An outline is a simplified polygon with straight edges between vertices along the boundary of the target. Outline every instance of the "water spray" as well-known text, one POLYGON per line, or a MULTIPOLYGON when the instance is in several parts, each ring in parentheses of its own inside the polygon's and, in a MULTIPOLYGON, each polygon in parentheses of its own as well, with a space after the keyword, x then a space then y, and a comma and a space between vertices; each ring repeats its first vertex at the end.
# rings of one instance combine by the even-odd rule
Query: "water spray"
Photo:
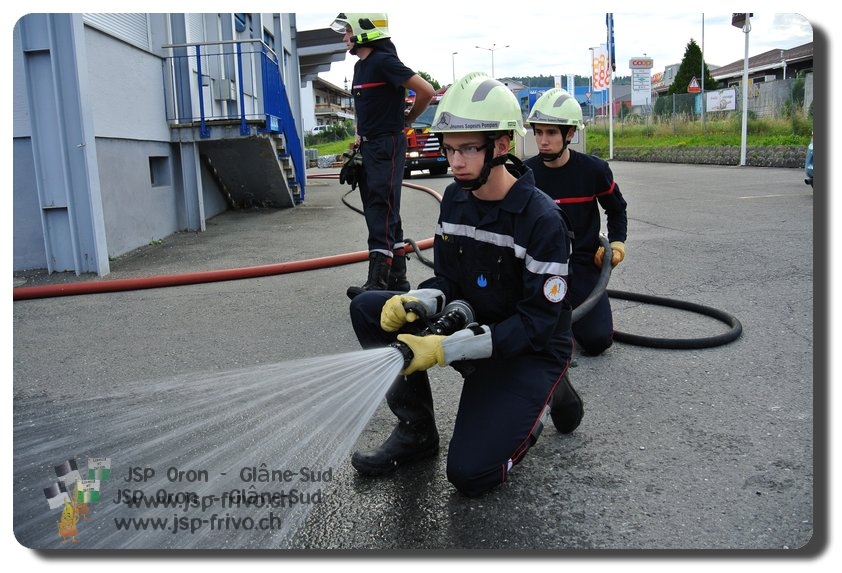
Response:
MULTIPOLYGON (((456 300, 445 305, 441 312, 432 316, 428 316, 427 310, 422 304, 415 302, 404 303, 405 312, 414 312, 425 327, 418 332, 412 334, 417 336, 436 335, 450 335, 474 322, 474 312, 471 306, 465 300, 456 300)), ((408 367, 414 356, 409 346, 402 342, 397 341, 388 345, 398 350, 402 354, 404 361, 404 368, 408 367)))

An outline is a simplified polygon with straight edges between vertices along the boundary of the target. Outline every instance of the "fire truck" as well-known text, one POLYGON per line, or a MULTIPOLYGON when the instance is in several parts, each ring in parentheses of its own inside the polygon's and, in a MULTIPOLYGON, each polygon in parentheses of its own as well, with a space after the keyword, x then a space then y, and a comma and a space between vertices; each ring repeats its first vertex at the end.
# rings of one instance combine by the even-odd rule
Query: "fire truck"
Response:
MULTIPOLYGON (((427 109, 414 121, 410 127, 406 127, 404 131, 407 141, 407 146, 404 175, 404 179, 410 179, 412 170, 429 170, 430 175, 446 175, 449 166, 447 159, 440 152, 440 143, 437 136, 430 129, 438 104, 447 88, 442 88, 436 91, 427 109)), ((415 94, 410 89, 406 98, 407 109, 414 103, 415 94)))

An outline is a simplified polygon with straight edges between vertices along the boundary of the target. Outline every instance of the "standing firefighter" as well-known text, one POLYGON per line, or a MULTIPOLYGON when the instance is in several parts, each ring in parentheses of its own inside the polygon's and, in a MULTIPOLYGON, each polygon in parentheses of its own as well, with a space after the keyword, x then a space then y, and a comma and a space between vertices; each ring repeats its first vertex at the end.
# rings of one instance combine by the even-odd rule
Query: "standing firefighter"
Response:
POLYGON ((361 149, 364 172, 359 184, 368 233, 369 268, 367 281, 361 287, 351 286, 346 293, 351 298, 366 290, 409 291, 410 285, 406 276, 406 263, 403 232, 400 211, 402 178, 404 173, 406 142, 403 129, 423 112, 434 94, 434 89, 428 82, 402 63, 389 33, 387 15, 383 13, 340 13, 331 25, 332 29, 342 34, 350 53, 358 57, 354 70, 352 88, 356 113, 356 145, 361 149), (412 107, 405 111, 405 88, 414 90, 416 95, 412 107))
MULTIPOLYGON (((571 265, 570 302, 574 309, 589 297, 598 281, 605 249, 598 244, 601 225, 600 205, 607 215, 608 240, 612 249, 611 265, 616 266, 624 259, 627 231, 626 202, 622 196, 607 162, 599 158, 574 151, 568 147, 575 132, 582 124, 582 110, 577 100, 562 88, 554 88, 544 93, 535 103, 528 119, 532 127, 539 153, 524 163, 534 171, 536 185, 551 197, 563 209, 572 225, 575 238, 571 265)), ((608 295, 604 292, 593 308, 573 324, 573 335, 585 354, 597 356, 613 344, 613 319, 608 295)))
POLYGON ((514 132, 525 134, 518 100, 506 86, 482 73, 469 73, 448 90, 441 101, 433 123, 456 180, 444 192, 434 240, 435 275, 405 294, 366 292, 352 300, 350 311, 353 326, 363 348, 381 347, 397 339, 411 349, 412 359, 387 392, 387 403, 400 422, 380 448, 354 453, 351 464, 363 475, 384 474, 405 463, 433 456, 438 451, 439 441, 427 368, 451 365, 465 377, 447 459, 447 478, 464 494, 477 497, 502 483, 536 440, 542 426, 540 415, 553 396, 552 418, 561 432, 572 432, 583 418, 582 402, 565 376, 572 351, 571 310, 566 298, 570 241, 562 213, 552 201, 535 187, 532 174, 508 153, 514 132), (429 310, 439 309, 444 301, 465 300, 473 309, 476 323, 449 336, 430 334, 425 337, 407 333, 419 316, 405 308, 415 303, 429 310))

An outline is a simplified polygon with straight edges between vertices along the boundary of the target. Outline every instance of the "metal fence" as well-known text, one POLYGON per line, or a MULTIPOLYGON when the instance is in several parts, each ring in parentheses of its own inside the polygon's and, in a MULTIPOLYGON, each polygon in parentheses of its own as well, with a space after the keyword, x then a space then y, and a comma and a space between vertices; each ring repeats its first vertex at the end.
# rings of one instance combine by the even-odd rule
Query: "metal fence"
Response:
POLYGON ((212 123, 239 123, 241 135, 246 136, 251 133, 251 123, 257 123, 261 132, 280 133, 284 135, 286 151, 292 160, 296 181, 301 187, 303 197, 306 167, 303 155, 303 148, 285 85, 281 77, 278 56, 261 39, 191 43, 164 46, 172 50, 172 55, 163 60, 163 79, 167 118, 171 126, 180 127, 198 125, 202 139, 209 137, 212 123))
MULTIPOLYGON (((649 125, 656 126, 671 125, 676 132, 689 123, 695 124, 700 122, 733 120, 739 124, 743 111, 743 94, 741 85, 702 93, 689 93, 657 96, 651 105, 630 107, 623 103, 615 102, 613 122, 621 129, 626 125, 649 125)), ((794 134, 799 126, 799 119, 812 119, 812 81, 806 82, 803 78, 750 83, 746 97, 748 116, 752 119, 791 120, 794 134)), ((609 116, 602 115, 586 119, 589 123, 599 128, 608 128, 609 116)))

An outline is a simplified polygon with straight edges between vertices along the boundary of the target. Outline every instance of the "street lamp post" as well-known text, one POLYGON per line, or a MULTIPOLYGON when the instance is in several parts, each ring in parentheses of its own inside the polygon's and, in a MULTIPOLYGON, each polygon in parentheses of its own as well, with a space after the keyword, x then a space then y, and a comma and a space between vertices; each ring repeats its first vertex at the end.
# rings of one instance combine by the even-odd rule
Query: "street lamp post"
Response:
POLYGON ((453 52, 452 53, 452 66, 453 80, 454 85, 455 83, 455 57, 458 53, 459 52, 455 51, 453 52))
POLYGON ((732 16, 732 25, 736 27, 741 28, 745 35, 745 48, 742 87, 742 119, 741 142, 740 166, 745 166, 747 152, 746 148, 747 140, 748 90, 748 73, 749 51, 749 34, 751 30, 751 25, 750 20, 754 13, 734 13, 732 16))
POLYGON ((487 50, 491 52, 491 74, 492 78, 495 78, 494 63, 494 52, 497 50, 506 48, 511 47, 508 45, 497 48, 496 43, 491 45, 493 46, 490 48, 479 46, 475 46, 476 48, 481 49, 487 50))

